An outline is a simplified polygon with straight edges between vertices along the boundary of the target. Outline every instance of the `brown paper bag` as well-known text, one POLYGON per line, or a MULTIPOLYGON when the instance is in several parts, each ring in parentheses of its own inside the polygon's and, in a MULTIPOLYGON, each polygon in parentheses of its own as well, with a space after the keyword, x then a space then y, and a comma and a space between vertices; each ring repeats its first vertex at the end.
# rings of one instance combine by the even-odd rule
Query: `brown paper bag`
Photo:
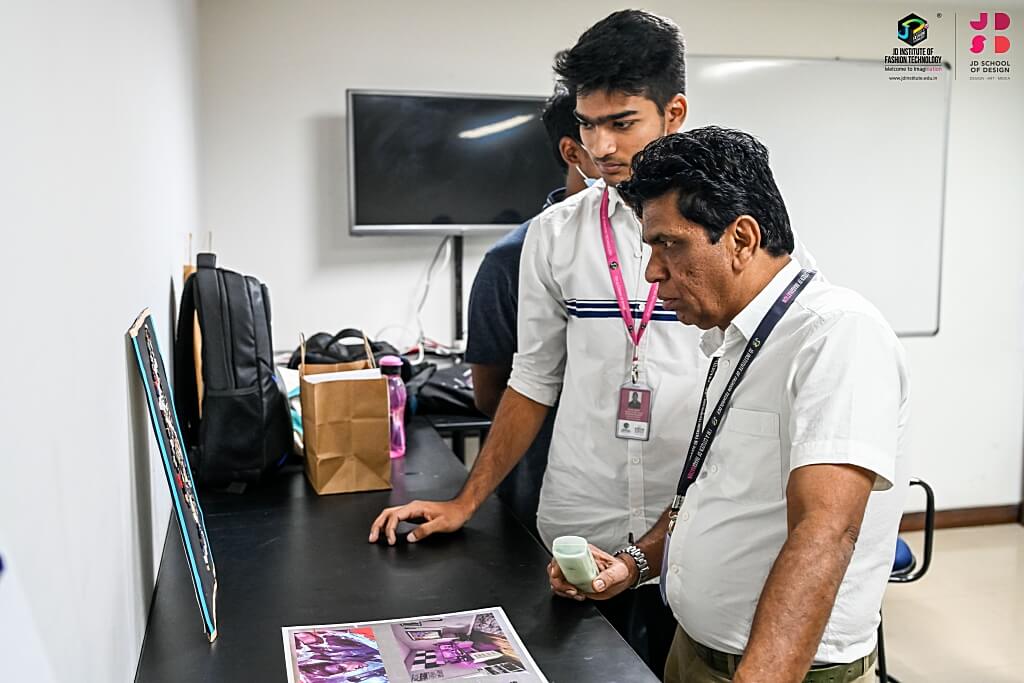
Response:
POLYGON ((386 378, 309 383, 307 376, 331 372, 367 369, 376 367, 368 348, 368 360, 350 363, 305 365, 305 342, 303 337, 300 370, 300 391, 307 477, 318 494, 328 494, 387 489, 391 488, 391 472, 389 434, 389 402, 386 378))

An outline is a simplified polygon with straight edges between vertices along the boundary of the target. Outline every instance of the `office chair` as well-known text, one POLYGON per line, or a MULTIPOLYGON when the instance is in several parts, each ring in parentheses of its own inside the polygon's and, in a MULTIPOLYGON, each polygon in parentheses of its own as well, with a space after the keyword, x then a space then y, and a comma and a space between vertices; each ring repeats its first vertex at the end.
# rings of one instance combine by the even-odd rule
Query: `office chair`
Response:
MULTIPOLYGON (((925 482, 916 478, 910 480, 910 486, 919 486, 924 490, 926 498, 923 559, 919 568, 917 561, 907 543, 901 538, 897 538, 897 543, 893 566, 889 579, 889 583, 909 583, 917 581, 925 575, 931 563, 933 544, 935 509, 933 489, 925 482)), ((882 621, 881 616, 878 628, 877 660, 878 666, 876 672, 881 683, 900 683, 896 678, 888 674, 886 664, 882 621)))

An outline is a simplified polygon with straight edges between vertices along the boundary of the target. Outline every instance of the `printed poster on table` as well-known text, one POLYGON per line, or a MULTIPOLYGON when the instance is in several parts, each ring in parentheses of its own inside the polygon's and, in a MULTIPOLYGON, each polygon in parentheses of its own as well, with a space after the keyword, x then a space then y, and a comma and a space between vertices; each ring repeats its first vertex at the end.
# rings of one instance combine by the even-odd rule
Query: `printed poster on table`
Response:
POLYGON ((289 683, 412 683, 480 679, 495 683, 548 683, 528 653, 500 607, 477 610, 403 619, 358 623, 283 627, 282 632, 289 683))

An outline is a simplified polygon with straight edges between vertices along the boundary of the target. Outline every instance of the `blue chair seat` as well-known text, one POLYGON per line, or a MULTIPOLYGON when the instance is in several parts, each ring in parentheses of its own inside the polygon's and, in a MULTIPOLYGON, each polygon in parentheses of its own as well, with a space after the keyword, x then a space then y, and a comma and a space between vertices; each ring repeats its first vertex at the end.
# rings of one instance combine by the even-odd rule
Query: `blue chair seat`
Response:
POLYGON ((899 576, 905 575, 914 570, 916 564, 916 560, 908 544, 901 538, 897 538, 897 544, 891 574, 899 576))

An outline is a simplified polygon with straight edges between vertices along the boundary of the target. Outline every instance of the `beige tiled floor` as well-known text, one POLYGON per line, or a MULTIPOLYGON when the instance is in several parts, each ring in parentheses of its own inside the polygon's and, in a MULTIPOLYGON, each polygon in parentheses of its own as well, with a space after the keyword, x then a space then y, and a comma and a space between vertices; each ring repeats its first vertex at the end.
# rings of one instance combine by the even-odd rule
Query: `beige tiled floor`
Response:
MULTIPOLYGON (((920 581, 910 584, 890 584, 885 598, 883 612, 889 673, 904 683, 1024 683, 1024 525, 1007 525, 941 530, 936 532, 934 553, 930 570, 920 581)), ((919 559, 923 542, 923 532, 903 534, 919 559)))

